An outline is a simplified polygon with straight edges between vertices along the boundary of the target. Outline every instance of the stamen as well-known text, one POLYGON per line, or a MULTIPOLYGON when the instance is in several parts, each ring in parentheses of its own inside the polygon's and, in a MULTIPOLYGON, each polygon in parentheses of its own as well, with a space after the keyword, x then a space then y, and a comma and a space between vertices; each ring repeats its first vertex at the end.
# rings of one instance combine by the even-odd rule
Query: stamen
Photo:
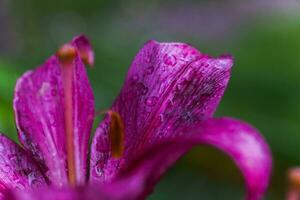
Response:
POLYGON ((288 178, 290 185, 290 186, 286 199, 289 200, 298 200, 300 197, 300 168, 293 168, 289 170, 288 174, 288 178))
POLYGON ((125 130, 123 121, 119 113, 112 111, 108 111, 108 113, 110 117, 110 127, 109 134, 110 146, 113 158, 121 158, 123 154, 124 150, 124 136, 125 130))
POLYGON ((74 145, 73 140, 74 142, 73 127, 73 103, 72 99, 73 85, 73 71, 74 61, 76 54, 76 50, 71 44, 67 44, 62 47, 59 50, 56 54, 61 64, 62 76, 64 91, 64 103, 65 109, 64 113, 65 123, 65 127, 67 147, 67 158, 68 176, 70 185, 76 185, 76 168, 75 164, 74 145))
POLYGON ((76 50, 73 46, 69 44, 66 44, 64 45, 58 50, 56 54, 58 57, 62 65, 68 64, 72 63, 76 55, 76 50))

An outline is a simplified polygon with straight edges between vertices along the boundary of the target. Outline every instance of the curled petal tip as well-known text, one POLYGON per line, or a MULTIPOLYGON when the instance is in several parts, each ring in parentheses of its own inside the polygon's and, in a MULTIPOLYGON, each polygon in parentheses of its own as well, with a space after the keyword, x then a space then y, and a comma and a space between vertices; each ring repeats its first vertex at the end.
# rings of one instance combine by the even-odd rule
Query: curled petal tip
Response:
POLYGON ((84 63, 92 67, 93 67, 94 63, 94 53, 92 49, 92 47, 90 43, 88 38, 84 35, 79 35, 73 39, 73 43, 75 44, 77 48, 81 58, 84 63))
POLYGON ((217 58, 215 62, 216 62, 215 65, 217 68, 222 69, 229 69, 233 66, 233 62, 234 62, 233 56, 229 55, 222 55, 218 58, 217 58))

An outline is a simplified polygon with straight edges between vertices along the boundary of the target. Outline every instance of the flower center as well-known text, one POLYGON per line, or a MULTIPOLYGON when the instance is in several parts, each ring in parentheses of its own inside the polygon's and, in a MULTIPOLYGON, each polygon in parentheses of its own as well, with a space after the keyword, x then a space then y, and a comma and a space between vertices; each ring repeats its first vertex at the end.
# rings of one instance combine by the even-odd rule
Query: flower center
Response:
POLYGON ((74 145, 73 140, 74 142, 73 123, 73 103, 72 99, 73 85, 73 73, 74 59, 76 55, 76 50, 71 44, 66 44, 59 49, 56 55, 57 55, 61 65, 63 85, 64 91, 64 108, 65 108, 64 112, 65 128, 67 148, 67 159, 68 177, 70 185, 76 185, 76 168, 75 164, 74 145))
POLYGON ((124 140, 125 130, 123 121, 119 113, 112 111, 108 111, 108 114, 110 118, 109 137, 111 152, 113 158, 121 158, 123 154, 124 150, 124 140))

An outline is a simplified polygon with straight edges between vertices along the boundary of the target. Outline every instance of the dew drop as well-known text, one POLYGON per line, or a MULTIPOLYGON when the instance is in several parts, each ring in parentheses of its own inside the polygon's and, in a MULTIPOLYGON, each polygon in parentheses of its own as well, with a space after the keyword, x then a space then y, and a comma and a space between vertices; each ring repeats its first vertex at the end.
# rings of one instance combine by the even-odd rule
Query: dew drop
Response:
POLYGON ((138 83, 136 86, 136 88, 140 94, 144 95, 147 94, 148 90, 148 88, 142 83, 138 83))
POLYGON ((204 62, 200 64, 201 67, 205 67, 205 68, 209 67, 209 63, 205 62, 204 62))
POLYGON ((163 122, 164 122, 164 115, 163 114, 159 114, 160 121, 163 122))
POLYGON ((146 62, 149 63, 150 63, 151 59, 151 55, 148 55, 146 58, 146 62))
POLYGON ((49 116, 49 120, 50 124, 55 126, 56 125, 55 114, 51 112, 47 115, 49 116))
POLYGON ((145 95, 146 93, 147 95, 148 90, 147 86, 146 88, 145 86, 141 92, 141 94, 145 95))
POLYGON ((220 69, 225 69, 232 66, 232 62, 231 58, 228 58, 225 57, 218 59, 215 64, 216 67, 220 69))
POLYGON ((24 132, 20 132, 19 135, 20 139, 24 142, 26 141, 26 136, 24 132))
POLYGON ((7 173, 13 170, 11 169, 10 165, 6 164, 5 165, 1 167, 2 172, 7 173))
POLYGON ((167 65, 171 66, 175 66, 177 61, 176 57, 173 55, 171 55, 165 54, 163 58, 164 63, 167 65))
POLYGON ((36 176, 34 172, 30 172, 28 175, 28 184, 31 186, 35 185, 35 184, 37 181, 36 176))
POLYGON ((150 97, 148 97, 145 102, 146 105, 149 106, 154 106, 157 102, 158 98, 154 96, 150 97))
POLYGON ((181 82, 180 84, 179 82, 176 86, 176 90, 180 91, 184 88, 184 84, 181 82))
POLYGON ((133 81, 131 82, 135 82, 134 83, 138 81, 139 77, 136 73, 135 75, 133 75, 131 79, 133 81))
POLYGON ((98 165, 95 167, 95 171, 98 177, 99 175, 99 177, 103 176, 104 172, 100 165, 98 165))
POLYGON ((149 75, 153 73, 154 71, 154 67, 153 66, 149 66, 146 70, 146 74, 149 75))
POLYGON ((168 125, 166 128, 167 132, 168 131, 172 130, 172 125, 168 125))

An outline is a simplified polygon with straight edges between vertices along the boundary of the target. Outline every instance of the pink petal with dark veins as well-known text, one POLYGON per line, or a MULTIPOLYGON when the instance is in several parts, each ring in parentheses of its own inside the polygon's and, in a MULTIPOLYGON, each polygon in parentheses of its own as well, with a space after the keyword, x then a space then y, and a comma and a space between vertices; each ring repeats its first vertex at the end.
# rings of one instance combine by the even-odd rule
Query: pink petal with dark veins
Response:
POLYGON ((34 161, 27 152, 25 152, 22 148, 2 134, 0 132, 0 194, 4 191, 9 188, 10 189, 25 190, 32 189, 47 185, 46 180, 39 168, 34 161))
POLYGON ((245 123, 234 119, 226 118, 210 119, 190 127, 181 128, 177 130, 178 133, 191 134, 189 137, 179 137, 171 139, 166 139, 152 146, 142 153, 130 163, 127 167, 122 169, 113 182, 116 184, 118 181, 123 182, 127 182, 127 185, 133 184, 140 185, 140 190, 131 190, 132 199, 142 199, 152 192, 155 185, 168 168, 175 164, 175 162, 189 150, 198 145, 210 145, 224 152, 234 161, 241 171, 245 180, 247 191, 246 200, 257 200, 261 198, 267 187, 269 182, 271 171, 272 161, 270 151, 265 141, 256 129, 245 123))
POLYGON ((113 176, 118 169, 117 168, 128 159, 141 151, 149 145, 155 143, 163 138, 174 137, 179 134, 170 130, 174 127, 193 124, 193 123, 204 120, 212 116, 221 98, 229 80, 231 67, 233 63, 231 56, 222 56, 218 58, 212 58, 199 52, 198 50, 184 43, 160 43, 153 41, 149 41, 140 51, 135 58, 130 68, 124 85, 117 99, 112 106, 111 110, 118 112, 121 116, 125 124, 125 152, 122 160, 111 159, 108 145, 108 119, 104 120, 97 130, 92 144, 91 157, 91 180, 103 182, 113 176))
MULTIPOLYGON (((20 141, 34 156, 42 166, 43 171, 48 177, 51 182, 56 185, 64 185, 67 183, 66 162, 66 143, 64 111, 64 93, 62 75, 62 67, 56 55, 53 55, 42 65, 36 69, 25 73, 18 81, 15 89, 14 108, 19 136, 20 141)), ((87 147, 94 116, 94 98, 92 90, 87 77, 86 70, 77 50, 76 57, 72 60, 73 72, 72 82, 73 116, 74 151, 76 166, 76 176, 79 183, 84 183, 86 178, 86 164, 88 151, 87 147)), ((75 46, 82 38, 87 39, 82 36, 74 39, 71 43, 75 46)), ((89 48, 86 45, 85 49, 89 48)))

